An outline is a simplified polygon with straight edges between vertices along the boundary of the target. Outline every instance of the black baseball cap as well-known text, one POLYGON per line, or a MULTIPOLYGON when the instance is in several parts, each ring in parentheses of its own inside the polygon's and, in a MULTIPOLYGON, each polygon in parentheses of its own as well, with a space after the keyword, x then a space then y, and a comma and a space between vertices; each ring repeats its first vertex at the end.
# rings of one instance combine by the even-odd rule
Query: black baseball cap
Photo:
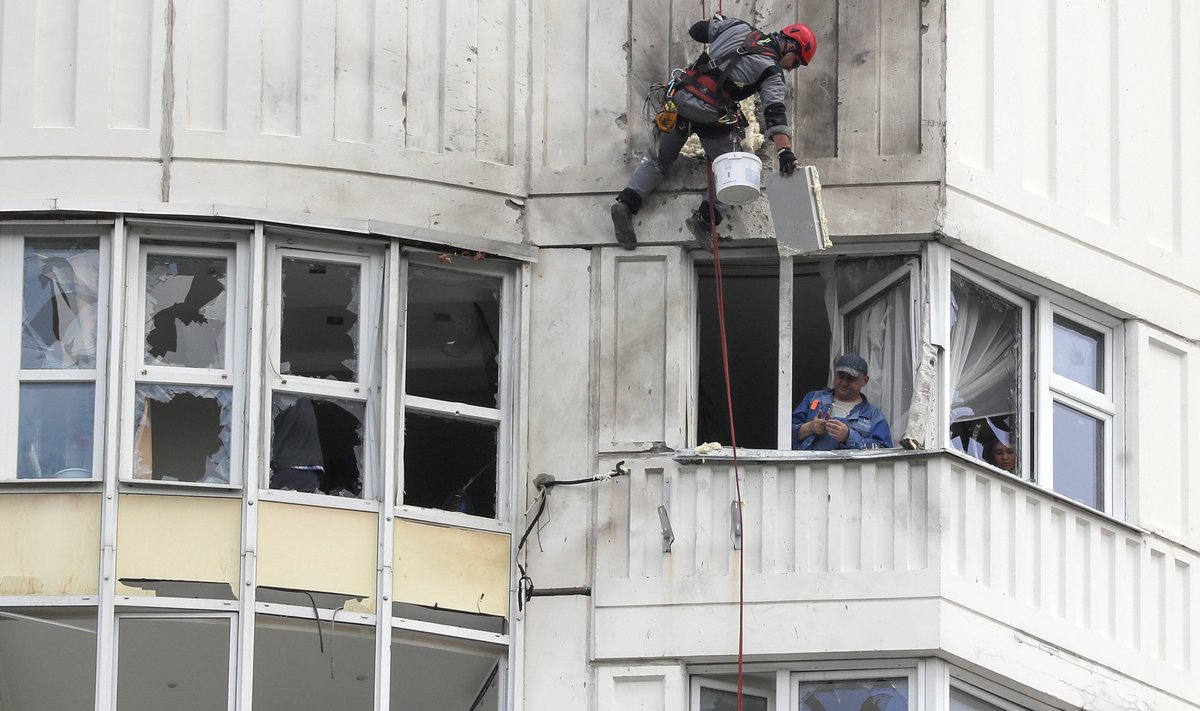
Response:
POLYGON ((848 353, 840 356, 834 363, 834 372, 841 372, 849 374, 856 378, 868 374, 868 366, 867 361, 857 354, 848 353))

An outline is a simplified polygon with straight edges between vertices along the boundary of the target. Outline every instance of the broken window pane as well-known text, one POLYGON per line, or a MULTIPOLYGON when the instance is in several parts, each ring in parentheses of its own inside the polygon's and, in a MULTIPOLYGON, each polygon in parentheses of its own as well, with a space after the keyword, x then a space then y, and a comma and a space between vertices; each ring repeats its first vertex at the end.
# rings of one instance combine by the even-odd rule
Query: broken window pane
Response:
POLYGON ((480 711, 498 711, 502 706, 502 683, 507 674, 503 655, 488 647, 393 631, 391 656, 391 709, 456 709, 480 711))
POLYGON ((34 608, 0 608, 0 700, 5 710, 95 711, 97 640, 96 636, 97 608, 72 608, 38 607, 34 608))
POLYGON ((272 403, 272 432, 270 488, 361 498, 363 494, 363 441, 366 404, 360 402, 281 394, 275 394, 272 403))
POLYGON ((496 516, 497 471, 497 425, 448 419, 409 411, 405 417, 404 504, 460 512, 490 518, 496 516))
POLYGON ((406 324, 406 390, 408 394, 493 408, 498 407, 501 279, 492 277, 440 268, 412 265, 409 272, 408 313, 406 324))
POLYGON ((97 239, 56 240, 46 239, 29 239, 25 241, 22 347, 21 367, 27 369, 95 369, 96 362, 99 274, 99 243, 97 239))
POLYGON ((119 618, 117 669, 117 709, 202 709, 225 710, 229 706, 231 620, 227 618, 126 618, 119 618))
POLYGON ((951 393, 950 434, 953 447, 1008 471, 1017 472, 1018 398, 1021 368, 1021 332, 1022 316, 1020 307, 955 274, 951 280, 951 328, 949 349, 949 388, 951 393))
POLYGON ((361 277, 359 266, 285 257, 282 263, 282 313, 280 365, 282 374, 353 382, 358 380, 358 363, 359 331, 358 324, 361 277))
POLYGON ((211 483, 230 483, 230 447, 231 393, 229 389, 142 384, 138 386, 135 394, 134 479, 211 483))
MULTIPOLYGON (((375 628, 336 621, 296 620, 258 614, 255 624, 253 702, 254 711, 292 711, 296 709, 337 709, 341 711, 370 711, 374 706, 375 670, 375 628)), ((409 701, 393 708, 451 708, 425 705, 409 701)), ((427 676, 438 676, 441 672, 434 667, 426 670, 427 676)))
POLYGON ((149 254, 147 258, 146 289, 145 364, 207 368, 224 368, 225 324, 227 316, 227 259, 215 257, 186 257, 149 254))
POLYGON ((94 385, 90 383, 70 383, 46 382, 42 383, 23 383, 20 388, 17 477, 22 478, 88 478, 92 477, 94 425, 94 385))

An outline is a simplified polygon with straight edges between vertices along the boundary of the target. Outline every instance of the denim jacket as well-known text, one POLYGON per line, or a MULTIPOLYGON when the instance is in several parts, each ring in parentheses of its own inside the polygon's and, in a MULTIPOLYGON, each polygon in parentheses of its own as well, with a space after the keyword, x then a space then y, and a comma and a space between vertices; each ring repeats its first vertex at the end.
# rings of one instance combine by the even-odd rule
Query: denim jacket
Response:
POLYGON ((893 444, 889 425, 883 413, 863 396, 861 402, 852 409, 846 418, 839 418, 850 426, 847 442, 843 444, 830 435, 810 435, 802 441, 796 441, 798 431, 803 424, 816 417, 818 412, 828 412, 834 398, 832 388, 807 393, 792 414, 793 450, 823 451, 845 449, 891 448, 893 444))

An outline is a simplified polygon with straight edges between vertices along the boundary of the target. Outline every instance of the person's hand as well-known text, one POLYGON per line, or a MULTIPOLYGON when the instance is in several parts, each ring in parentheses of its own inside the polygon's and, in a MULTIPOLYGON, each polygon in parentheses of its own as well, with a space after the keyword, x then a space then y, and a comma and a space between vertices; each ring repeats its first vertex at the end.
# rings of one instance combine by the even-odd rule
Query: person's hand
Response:
POLYGON ((832 419, 826 421, 824 425, 825 433, 842 443, 848 442, 849 427, 846 423, 840 420, 832 419))
POLYGON ((777 155, 779 172, 786 177, 791 176, 794 172, 796 167, 797 159, 795 155, 790 148, 783 148, 779 150, 777 155))
POLYGON ((812 434, 820 436, 826 434, 826 425, 828 421, 828 417, 818 413, 809 423, 812 434))

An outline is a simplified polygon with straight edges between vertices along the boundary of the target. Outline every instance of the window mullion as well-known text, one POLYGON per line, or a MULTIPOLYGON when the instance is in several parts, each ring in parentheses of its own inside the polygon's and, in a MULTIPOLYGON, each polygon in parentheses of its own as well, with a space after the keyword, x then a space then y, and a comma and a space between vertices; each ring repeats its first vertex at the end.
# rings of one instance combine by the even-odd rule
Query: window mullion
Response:
MULTIPOLYGON (((0 306, 0 323, 13 324, 9 338, 3 339, 4 347, 0 347, 0 373, 4 376, 0 385, 0 398, 9 403, 18 403, 20 382, 19 371, 23 321, 23 295, 24 275, 22 253, 24 240, 10 232, 11 228, 6 228, 0 238, 0 265, 4 265, 0 274, 6 283, 23 285, 18 298, 5 299, 0 306)), ((0 437, 0 471, 11 471, 14 479, 16 475, 18 427, 8 427, 6 433, 0 437)))
POLYGON ((779 372, 777 407, 777 447, 782 450, 792 449, 791 434, 792 393, 794 372, 792 360, 794 336, 794 288, 793 259, 789 256, 782 256, 779 263, 779 306, 778 319, 779 339, 777 367, 779 372))
POLYGON ((1036 431, 1036 459, 1034 470, 1037 482, 1047 489, 1054 490, 1053 473, 1053 399, 1050 388, 1053 378, 1053 311, 1048 299, 1043 296, 1037 298, 1033 316, 1035 320, 1036 344, 1033 359, 1035 392, 1034 397, 1035 404, 1034 415, 1036 431))

